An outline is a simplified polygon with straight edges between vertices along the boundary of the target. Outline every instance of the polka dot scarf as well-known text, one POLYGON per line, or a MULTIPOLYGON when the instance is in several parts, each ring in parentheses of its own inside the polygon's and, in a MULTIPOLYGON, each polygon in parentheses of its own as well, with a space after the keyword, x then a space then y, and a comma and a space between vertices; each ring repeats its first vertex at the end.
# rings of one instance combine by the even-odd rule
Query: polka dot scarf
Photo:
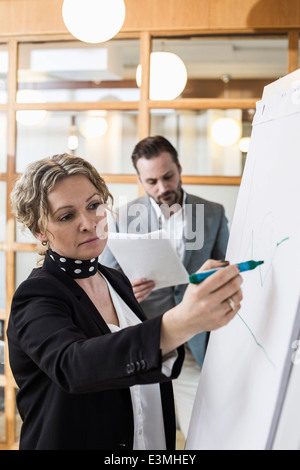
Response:
POLYGON ((94 258, 90 260, 83 260, 68 258, 64 257, 49 249, 47 253, 50 258, 54 261, 59 268, 74 279, 87 278, 94 275, 97 271, 98 265, 98 257, 94 258))

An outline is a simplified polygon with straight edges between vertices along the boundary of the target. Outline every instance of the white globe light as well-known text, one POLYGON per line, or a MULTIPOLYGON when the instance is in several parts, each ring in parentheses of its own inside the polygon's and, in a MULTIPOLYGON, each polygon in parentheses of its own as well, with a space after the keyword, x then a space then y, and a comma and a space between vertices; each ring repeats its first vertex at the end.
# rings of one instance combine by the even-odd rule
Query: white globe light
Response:
POLYGON ((250 137, 243 137, 245 138, 241 138, 239 142, 239 148, 241 152, 247 153, 249 149, 250 141, 250 137))
POLYGON ((62 14, 65 25, 72 35, 83 42, 94 43, 98 43, 107 41, 116 35, 120 30, 124 22, 126 12, 124 0, 64 0, 62 10, 62 14))
MULTIPOLYGON (((21 111, 17 111, 16 116, 17 121, 23 125, 30 126, 36 126, 42 123, 45 119, 47 115, 47 110, 35 110, 25 111, 27 110, 21 111)), ((46 101, 44 95, 40 91, 36 90, 28 90, 24 89, 26 90, 21 90, 17 92, 17 102, 22 103, 42 103, 46 101)))
POLYGON ((88 117, 83 123, 80 128, 80 130, 84 137, 89 138, 97 138, 103 136, 106 132, 108 127, 106 119, 103 117, 88 117))
POLYGON ((75 135, 70 135, 68 138, 68 148, 71 150, 76 150, 78 147, 78 137, 75 135))
MULTIPOLYGON (((185 88, 187 80, 187 71, 184 62, 176 54, 161 51, 151 53, 150 58, 150 100, 172 100, 178 97, 185 88)), ((136 80, 139 87, 141 86, 141 65, 139 65, 136 74, 136 80)))
POLYGON ((241 128, 240 124, 237 120, 230 118, 220 118, 215 121, 212 126, 211 130, 211 134, 214 141, 219 145, 225 147, 231 146, 237 142, 241 135, 241 128))

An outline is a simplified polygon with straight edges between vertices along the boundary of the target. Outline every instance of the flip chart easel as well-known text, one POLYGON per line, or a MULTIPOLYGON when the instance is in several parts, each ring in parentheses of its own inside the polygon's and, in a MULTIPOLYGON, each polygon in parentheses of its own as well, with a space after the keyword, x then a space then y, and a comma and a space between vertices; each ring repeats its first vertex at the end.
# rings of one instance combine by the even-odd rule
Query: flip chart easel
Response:
POLYGON ((234 264, 249 259, 264 260, 264 264, 251 272, 244 273, 243 293, 244 297, 241 310, 232 322, 224 328, 211 333, 208 349, 197 392, 187 440, 186 449, 265 449, 293 447, 300 448, 300 427, 299 423, 300 409, 294 399, 300 395, 300 349, 297 357, 300 324, 300 209, 300 69, 266 87, 261 101, 257 103, 249 151, 233 220, 226 258, 234 264))

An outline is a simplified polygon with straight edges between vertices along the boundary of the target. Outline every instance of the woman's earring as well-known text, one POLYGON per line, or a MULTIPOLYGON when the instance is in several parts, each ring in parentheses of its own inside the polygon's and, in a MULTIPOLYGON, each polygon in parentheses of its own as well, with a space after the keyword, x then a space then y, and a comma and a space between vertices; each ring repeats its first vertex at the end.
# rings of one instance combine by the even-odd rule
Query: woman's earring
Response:
POLYGON ((47 246, 48 241, 47 243, 47 241, 43 241, 40 243, 44 246, 47 246))

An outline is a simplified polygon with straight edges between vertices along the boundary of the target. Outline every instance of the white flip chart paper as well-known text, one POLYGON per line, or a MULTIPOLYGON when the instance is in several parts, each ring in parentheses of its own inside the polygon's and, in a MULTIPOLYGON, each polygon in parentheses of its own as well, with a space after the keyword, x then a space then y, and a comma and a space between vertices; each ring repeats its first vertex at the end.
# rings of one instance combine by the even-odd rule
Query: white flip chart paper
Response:
MULTIPOLYGON (((211 334, 207 353, 195 401, 187 442, 186 449, 269 449, 270 434, 278 408, 278 398, 282 392, 282 383, 287 367, 292 364, 293 344, 298 338, 298 308, 300 293, 300 123, 300 102, 295 99, 295 80, 286 89, 281 81, 282 88, 279 92, 266 97, 258 103, 247 160, 234 216, 226 258, 233 263, 249 260, 263 260, 264 264, 255 270, 244 273, 243 293, 244 297, 241 310, 230 324, 211 334)), ((299 71, 294 78, 300 79, 299 71)))

